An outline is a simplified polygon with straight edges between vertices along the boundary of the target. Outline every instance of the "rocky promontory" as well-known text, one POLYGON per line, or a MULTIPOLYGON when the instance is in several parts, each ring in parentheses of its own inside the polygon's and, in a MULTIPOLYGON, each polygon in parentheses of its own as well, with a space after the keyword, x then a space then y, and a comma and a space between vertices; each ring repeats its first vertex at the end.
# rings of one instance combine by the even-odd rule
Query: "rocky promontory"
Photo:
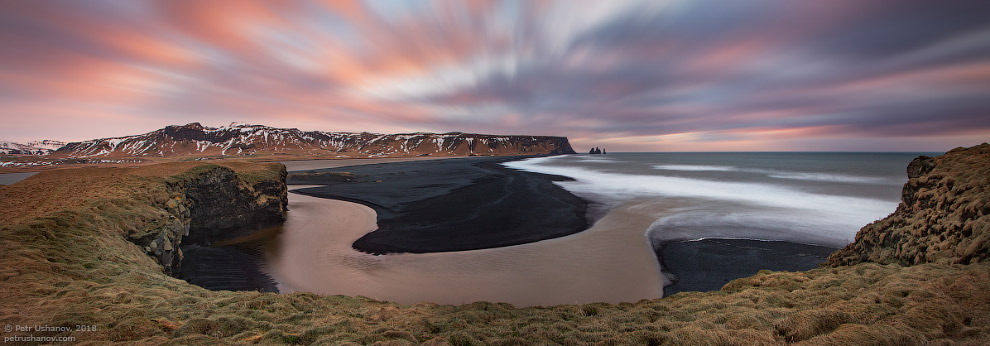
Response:
MULTIPOLYGON (((210 291, 168 275, 165 262, 149 245, 163 234, 187 233, 192 240, 198 215, 236 222, 254 219, 273 220, 280 212, 281 183, 285 176, 282 166, 221 162, 218 167, 196 163, 172 163, 133 168, 83 168, 45 171, 15 184, 0 187, 0 324, 11 326, 52 326, 69 328, 50 332, 7 332, 4 337, 72 337, 80 344, 119 345, 417 345, 792 345, 986 345, 990 340, 990 270, 986 247, 989 145, 954 150, 941 157, 917 159, 910 167, 904 202, 893 215, 862 228, 854 243, 833 255, 828 266, 804 272, 764 272, 730 282, 717 292, 683 292, 659 299, 617 304, 593 304, 519 308, 506 304, 479 302, 455 306, 425 303, 404 305, 357 297, 222 291, 210 291), (210 212, 210 203, 231 203, 210 212)), ((164 252, 164 240, 154 247, 164 252)))
POLYGON ((153 224, 151 228, 133 228, 128 231, 128 239, 142 247, 162 265, 165 272, 171 275, 178 275, 181 271, 179 266, 183 257, 180 245, 199 245, 208 246, 215 242, 248 235, 258 230, 283 222, 287 208, 286 172, 284 166, 277 164, 271 165, 267 176, 248 175, 240 176, 231 168, 213 164, 203 164, 169 178, 165 184, 170 198, 161 206, 167 216, 162 222, 153 224))
POLYGON ((908 182, 904 185, 901 202, 894 213, 887 217, 864 227, 858 233, 854 242, 832 254, 826 263, 831 266, 848 265, 865 262, 892 263, 903 265, 914 265, 924 263, 965 264, 987 261, 990 256, 990 144, 985 143, 975 147, 954 149, 939 157, 922 156, 913 160, 907 168, 908 182))

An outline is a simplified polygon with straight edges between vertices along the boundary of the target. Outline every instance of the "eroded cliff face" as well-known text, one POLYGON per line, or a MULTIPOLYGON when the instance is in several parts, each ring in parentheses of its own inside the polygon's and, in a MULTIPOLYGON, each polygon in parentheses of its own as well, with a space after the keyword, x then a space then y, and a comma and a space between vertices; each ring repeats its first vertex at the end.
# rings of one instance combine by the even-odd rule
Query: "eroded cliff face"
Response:
POLYGON ((287 208, 287 191, 285 183, 286 172, 284 166, 279 165, 278 172, 255 180, 243 178, 229 168, 216 165, 203 165, 195 168, 168 181, 167 187, 170 197, 162 208, 167 212, 165 217, 152 222, 153 228, 128 231, 128 239, 142 247, 161 264, 166 273, 175 276, 181 272, 180 264, 182 257, 179 244, 197 244, 208 245, 214 242, 248 235, 260 229, 283 222, 287 208))
POLYGON ((985 143, 974 147, 954 149, 939 157, 918 157, 907 166, 909 181, 904 185, 901 202, 895 212, 885 218, 864 227, 858 232, 854 242, 832 254, 825 264, 830 266, 849 265, 863 262, 892 263, 911 265, 924 263, 965 264, 987 261, 990 256, 990 144, 985 143))

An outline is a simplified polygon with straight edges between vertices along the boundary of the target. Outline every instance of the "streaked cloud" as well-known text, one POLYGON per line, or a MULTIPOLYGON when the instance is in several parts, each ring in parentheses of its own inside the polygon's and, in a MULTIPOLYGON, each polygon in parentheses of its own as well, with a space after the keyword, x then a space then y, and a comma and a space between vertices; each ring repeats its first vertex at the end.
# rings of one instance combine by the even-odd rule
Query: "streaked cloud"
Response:
POLYGON ((65 1, 0 1, 0 138, 11 140, 47 138, 74 140, 139 133, 169 125, 197 121, 216 126, 235 121, 325 131, 456 131, 569 136, 577 148, 604 144, 613 150, 939 150, 986 141, 990 134, 990 6, 985 1, 885 0, 864 1, 712 0, 688 1, 220 1, 65 1))

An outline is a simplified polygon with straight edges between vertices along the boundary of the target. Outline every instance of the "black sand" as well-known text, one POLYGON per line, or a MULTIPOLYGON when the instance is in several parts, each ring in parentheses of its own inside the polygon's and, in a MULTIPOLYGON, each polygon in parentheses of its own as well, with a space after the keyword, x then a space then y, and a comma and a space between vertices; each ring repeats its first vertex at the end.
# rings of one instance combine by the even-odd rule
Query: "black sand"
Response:
POLYGON ((660 259, 663 273, 674 282, 664 287, 664 296, 685 291, 710 291, 719 290, 725 284, 734 279, 751 276, 762 270, 783 271, 804 271, 816 268, 837 248, 780 241, 766 241, 739 239, 705 239, 697 241, 670 241, 657 246, 657 254, 660 259))
POLYGON ((295 190, 299 193, 316 197, 348 200, 369 206, 377 212, 379 229, 357 240, 353 245, 358 250, 375 254, 408 252, 419 253, 471 250, 522 244, 564 236, 585 230, 588 226, 585 216, 588 203, 551 182, 570 178, 511 170, 498 164, 520 158, 473 157, 432 161, 407 162, 367 165, 318 170, 315 172, 350 172, 354 181, 343 181, 337 176, 327 175, 324 181, 311 175, 303 179, 295 179, 290 175, 288 184, 325 184, 327 186, 295 190))
MULTIPOLYGON (((353 245, 358 250, 371 253, 425 253, 489 248, 521 244, 568 235, 585 230, 588 226, 586 219, 587 203, 551 182, 570 178, 511 170, 499 164, 516 158, 473 157, 441 160, 379 164, 290 172, 288 184, 325 185, 292 191, 317 197, 346 200, 366 205, 377 211, 379 228, 356 241, 353 245)), ((812 269, 824 261, 835 248, 786 242, 734 239, 707 239, 698 241, 671 241, 659 244, 655 248, 665 275, 674 281, 664 288, 664 296, 684 291, 716 291, 730 280, 750 276, 761 270, 796 271, 812 269)), ((182 265, 185 280, 210 289, 275 291, 275 286, 269 277, 257 270, 262 257, 257 247, 229 246, 209 248, 195 245, 182 247, 186 255, 182 265)))

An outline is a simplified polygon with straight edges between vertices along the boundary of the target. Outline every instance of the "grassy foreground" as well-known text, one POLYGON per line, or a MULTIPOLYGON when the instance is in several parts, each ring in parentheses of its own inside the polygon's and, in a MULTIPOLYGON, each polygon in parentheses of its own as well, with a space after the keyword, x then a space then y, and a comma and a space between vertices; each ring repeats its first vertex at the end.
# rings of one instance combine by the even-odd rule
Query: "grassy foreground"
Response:
MULTIPOLYGON (((990 343, 990 264, 925 264, 907 267, 869 263, 799 272, 767 272, 730 282, 720 292, 684 293, 661 299, 614 305, 604 304, 572 305, 518 309, 506 304, 477 303, 455 307, 430 304, 400 305, 357 297, 209 291, 165 275, 158 264, 125 236, 133 228, 153 227, 168 217, 162 206, 170 199, 165 184, 202 169, 201 163, 174 163, 136 168, 89 168, 44 172, 12 186, 0 187, 0 325, 95 326, 95 331, 35 332, 34 336, 73 336, 77 341, 66 344, 175 345, 257 344, 262 345, 337 345, 360 344, 399 345, 526 345, 531 344, 564 345, 597 344, 606 345, 985 345, 990 343)), ((254 181, 276 178, 280 165, 224 164, 235 170, 242 179, 254 181)), ((3 337, 33 333, 4 332, 3 337)))

